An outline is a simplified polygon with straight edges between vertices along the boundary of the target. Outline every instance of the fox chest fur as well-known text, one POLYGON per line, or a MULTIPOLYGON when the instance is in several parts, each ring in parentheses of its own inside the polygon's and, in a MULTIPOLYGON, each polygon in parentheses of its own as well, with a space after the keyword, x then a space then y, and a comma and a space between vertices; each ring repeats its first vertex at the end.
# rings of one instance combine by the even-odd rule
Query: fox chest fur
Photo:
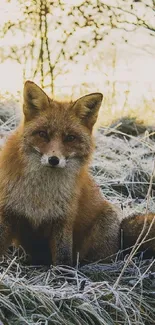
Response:
POLYGON ((25 217, 35 226, 39 226, 42 222, 56 219, 60 218, 61 219, 66 217, 70 213, 71 205, 71 201, 73 202, 74 177, 70 177, 68 173, 61 173, 61 171, 51 170, 51 168, 38 168, 38 170, 32 170, 28 167, 23 177, 22 177, 15 181, 10 181, 7 186, 7 197, 6 208, 11 209, 15 214, 20 215, 25 217))

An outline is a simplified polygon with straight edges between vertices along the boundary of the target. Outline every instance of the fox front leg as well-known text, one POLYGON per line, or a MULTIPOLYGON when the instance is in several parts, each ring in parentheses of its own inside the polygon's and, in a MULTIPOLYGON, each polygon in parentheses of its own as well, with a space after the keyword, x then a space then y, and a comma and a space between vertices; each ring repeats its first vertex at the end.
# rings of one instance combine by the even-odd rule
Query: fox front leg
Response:
POLYGON ((72 223, 70 224, 66 224, 60 223, 58 224, 54 224, 52 227, 52 235, 50 241, 50 246, 52 257, 52 261, 53 265, 65 265, 72 266, 72 256, 73 236, 73 230, 72 223))
POLYGON ((2 255, 6 252, 7 248, 11 245, 12 241, 12 235, 11 228, 7 223, 0 221, 0 259, 2 255))

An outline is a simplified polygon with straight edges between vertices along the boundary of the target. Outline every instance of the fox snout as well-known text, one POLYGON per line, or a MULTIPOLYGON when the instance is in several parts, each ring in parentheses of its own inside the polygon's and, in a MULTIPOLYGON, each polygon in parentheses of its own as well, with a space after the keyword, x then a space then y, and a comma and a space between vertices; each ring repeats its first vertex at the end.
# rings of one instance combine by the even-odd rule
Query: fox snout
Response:
POLYGON ((55 166, 59 165, 59 163, 60 159, 56 156, 52 156, 48 158, 48 161, 51 166, 55 166))
POLYGON ((39 148, 39 150, 42 156, 41 157, 41 164, 45 166, 51 167, 55 167, 64 168, 66 165, 67 160, 64 154, 63 155, 63 150, 61 142, 57 140, 53 140, 53 139, 48 143, 43 143, 41 148, 39 148))
POLYGON ((66 166, 66 162, 67 162, 65 157, 61 156, 54 156, 56 155, 50 156, 46 154, 43 154, 42 158, 41 159, 41 164, 45 166, 54 167, 64 168, 66 166))

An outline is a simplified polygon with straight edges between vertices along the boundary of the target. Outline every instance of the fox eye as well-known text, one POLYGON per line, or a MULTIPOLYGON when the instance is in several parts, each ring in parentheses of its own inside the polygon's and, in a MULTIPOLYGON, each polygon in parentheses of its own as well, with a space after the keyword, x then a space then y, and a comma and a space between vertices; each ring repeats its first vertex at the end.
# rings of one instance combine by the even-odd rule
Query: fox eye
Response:
POLYGON ((43 131, 39 131, 38 133, 40 137, 45 138, 49 137, 48 136, 47 132, 43 131))
POLYGON ((67 142, 71 142, 75 140, 76 138, 76 136, 72 135, 67 135, 65 138, 66 143, 67 142))

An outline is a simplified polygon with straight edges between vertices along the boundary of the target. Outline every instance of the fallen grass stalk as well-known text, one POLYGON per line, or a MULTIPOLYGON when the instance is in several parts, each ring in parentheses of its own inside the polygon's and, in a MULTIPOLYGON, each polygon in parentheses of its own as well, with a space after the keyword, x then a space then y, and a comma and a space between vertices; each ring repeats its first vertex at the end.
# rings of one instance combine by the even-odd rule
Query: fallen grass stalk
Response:
MULTIPOLYGON (((152 267, 154 265, 155 261, 153 260, 143 274, 141 274, 140 278, 139 278, 132 288, 131 287, 130 292, 134 290, 134 288, 139 284, 137 283, 142 282, 142 280, 144 277, 152 267)), ((129 293, 128 291, 127 296, 129 293)))
POLYGON ((144 242, 150 231, 155 220, 155 215, 154 218, 152 220, 150 225, 149 226, 148 230, 143 238, 142 237, 145 231, 146 228, 147 218, 149 203, 150 195, 152 187, 153 178, 155 171, 155 158, 154 160, 152 173, 150 179, 150 183, 147 196, 146 214, 146 216, 144 219, 143 227, 137 239, 135 244, 132 249, 128 257, 120 274, 117 280, 114 285, 114 287, 115 289, 118 285, 123 274, 125 270, 125 269, 132 259, 140 247, 144 242), (142 238, 142 241, 141 239, 142 238))
POLYGON ((8 267, 7 267, 5 271, 0 278, 0 282, 1 282, 11 267, 14 262, 15 262, 16 258, 16 256, 10 263, 8 267))
MULTIPOLYGON (((114 133, 126 136, 128 136, 128 138, 133 139, 135 139, 135 136, 130 135, 125 133, 118 130, 117 129, 117 128, 110 128, 109 133, 112 131, 114 131, 114 133)), ((145 141, 145 136, 142 138, 136 138, 137 142, 145 144, 149 149, 153 150, 153 148, 149 143, 145 141)), ((105 130, 105 135, 109 134, 108 133, 107 134, 105 130)), ((116 126, 118 127, 120 125, 116 126)))

